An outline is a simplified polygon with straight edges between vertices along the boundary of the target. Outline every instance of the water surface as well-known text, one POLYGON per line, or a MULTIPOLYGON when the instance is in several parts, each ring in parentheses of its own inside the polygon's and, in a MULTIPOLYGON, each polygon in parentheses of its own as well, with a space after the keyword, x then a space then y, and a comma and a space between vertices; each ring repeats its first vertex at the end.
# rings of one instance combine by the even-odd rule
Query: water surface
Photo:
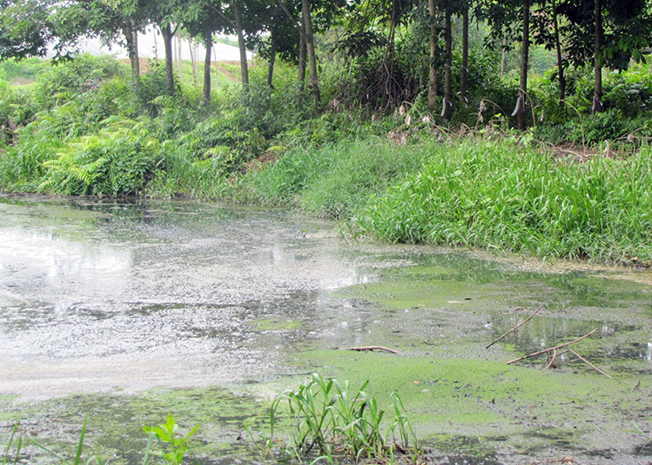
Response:
POLYGON ((301 217, 289 212, 227 207, 189 202, 118 202, 0 197, 0 401, 0 425, 7 432, 18 411, 35 434, 66 438, 56 424, 78 424, 84 412, 103 425, 94 441, 127 462, 137 461, 139 422, 163 420, 166 410, 202 425, 207 455, 212 443, 227 444, 225 464, 248 455, 236 440, 246 416, 263 418, 266 403, 313 371, 359 381, 369 378, 382 394, 398 389, 412 408, 417 430, 434 448, 437 461, 480 463, 519 463, 529 457, 550 460, 567 453, 592 458, 586 463, 648 463, 644 439, 632 433, 632 423, 649 430, 652 405, 644 400, 652 394, 652 287, 647 273, 587 268, 564 271, 532 268, 531 262, 446 249, 356 243, 339 236, 333 223, 301 217), (577 349, 614 378, 611 382, 569 353, 561 354, 554 370, 542 371, 548 361, 536 358, 511 369, 504 361, 579 337, 598 327, 599 332, 577 349), (485 346, 529 315, 541 303, 545 309, 524 327, 487 351, 485 346), (334 349, 378 344, 399 350, 401 355, 354 353, 334 349))

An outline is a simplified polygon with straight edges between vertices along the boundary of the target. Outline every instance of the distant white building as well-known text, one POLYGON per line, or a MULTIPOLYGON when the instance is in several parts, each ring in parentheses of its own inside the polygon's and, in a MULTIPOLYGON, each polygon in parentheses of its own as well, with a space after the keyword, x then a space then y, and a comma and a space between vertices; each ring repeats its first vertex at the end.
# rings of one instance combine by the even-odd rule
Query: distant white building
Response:
MULTIPOLYGON (((138 52, 140 58, 165 58, 164 43, 161 35, 157 28, 149 27, 144 33, 140 33, 138 37, 138 52)), ((80 41, 78 49, 82 52, 97 56, 112 55, 118 58, 129 58, 126 48, 118 45, 106 46, 101 43, 99 39, 93 38, 85 38, 80 41)), ((205 48, 199 41, 191 45, 188 40, 175 37, 173 44, 174 59, 178 60, 180 50, 182 60, 191 61, 191 48, 196 61, 203 61, 205 57, 205 48)), ((239 48, 223 43, 213 43, 212 61, 240 61, 239 48)), ((50 48, 47 54, 47 58, 52 58, 55 52, 50 48)), ((248 59, 252 59, 252 52, 247 52, 248 59)))

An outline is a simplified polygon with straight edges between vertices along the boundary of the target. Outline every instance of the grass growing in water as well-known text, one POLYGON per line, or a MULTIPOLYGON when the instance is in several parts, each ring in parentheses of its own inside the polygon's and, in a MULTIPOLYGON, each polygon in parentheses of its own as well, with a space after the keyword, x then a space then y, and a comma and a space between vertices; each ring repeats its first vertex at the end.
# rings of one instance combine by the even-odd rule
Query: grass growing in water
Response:
POLYGON ((597 156, 585 163, 556 159, 504 140, 493 142, 466 140, 454 145, 428 144, 429 159, 420 170, 373 201, 358 215, 357 223, 363 231, 393 242, 446 244, 525 252, 541 257, 551 256, 620 263, 641 262, 648 265, 652 263, 652 194, 649 188, 652 184, 652 153, 648 147, 625 159, 614 159, 597 156))
POLYGON ((320 374, 313 374, 310 379, 295 391, 287 391, 273 403, 270 413, 271 426, 273 435, 275 419, 279 416, 281 405, 286 403, 291 416, 295 421, 293 442, 289 449, 300 461, 307 457, 313 450, 329 463, 334 463, 337 457, 350 457, 356 460, 365 459, 373 459, 382 463, 387 462, 394 463, 396 455, 404 455, 410 462, 414 462, 420 455, 421 451, 411 426, 405 415, 405 409, 401 400, 396 393, 392 393, 393 409, 393 417, 386 432, 382 433, 382 423, 386 412, 381 409, 376 398, 370 391, 369 381, 364 382, 359 390, 350 391, 348 381, 341 385, 335 380, 323 378, 320 374))
MULTIPOLYGON (((169 465, 181 465, 187 453, 192 453, 191 448, 192 439, 199 429, 198 425, 194 427, 184 435, 179 432, 179 426, 172 415, 168 415, 165 423, 155 426, 142 428, 150 435, 143 454, 142 465, 149 465, 155 463, 163 463, 169 465), (160 449, 154 447, 156 439, 160 449)), ((87 459, 83 460, 84 442, 87 430, 87 417, 83 425, 73 460, 68 460, 65 455, 54 451, 36 439, 26 435, 27 441, 46 453, 49 457, 64 465, 103 465, 111 462, 94 455, 87 459)), ((33 457, 25 453, 21 454, 24 444, 23 435, 19 428, 20 424, 18 420, 12 430, 2 457, 2 465, 23 463, 33 457)), ((199 462, 193 457, 195 464, 199 462)))

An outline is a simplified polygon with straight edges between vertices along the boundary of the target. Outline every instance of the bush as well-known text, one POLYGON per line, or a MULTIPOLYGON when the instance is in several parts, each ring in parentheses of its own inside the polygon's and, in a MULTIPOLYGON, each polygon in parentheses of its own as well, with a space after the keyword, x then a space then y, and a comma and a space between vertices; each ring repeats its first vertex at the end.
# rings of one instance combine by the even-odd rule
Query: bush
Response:
POLYGON ((69 140, 57 154, 56 158, 43 162, 44 166, 47 170, 39 187, 40 191, 69 195, 80 195, 119 196, 137 194, 141 192, 157 170, 164 170, 158 142, 146 130, 134 131, 135 122, 127 120, 116 120, 97 134, 69 140))

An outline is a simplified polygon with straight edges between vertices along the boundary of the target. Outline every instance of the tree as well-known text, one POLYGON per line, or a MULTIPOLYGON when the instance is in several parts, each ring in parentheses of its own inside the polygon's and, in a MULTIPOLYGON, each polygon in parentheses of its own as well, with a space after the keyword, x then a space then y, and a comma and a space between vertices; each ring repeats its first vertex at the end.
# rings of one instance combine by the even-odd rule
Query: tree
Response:
POLYGON ((309 73, 311 90, 317 102, 321 102, 321 96, 319 84, 317 61, 314 39, 315 31, 324 31, 329 29, 335 19, 342 11, 354 6, 345 0, 301 0, 290 3, 286 0, 277 0, 278 5, 297 30, 299 39, 298 76, 301 83, 305 78, 306 63, 309 73))
MULTIPOLYGON (((181 11, 185 4, 179 0, 158 0, 156 1, 143 1, 142 6, 142 10, 143 16, 150 22, 156 25, 160 31, 163 37, 165 53, 165 64, 166 84, 168 95, 175 95, 175 87, 172 44, 173 37, 180 26, 181 11)), ((116 0, 121 4, 125 1, 131 0, 116 0)))
POLYGON ((491 27, 491 32, 494 40, 503 40, 503 47, 507 46, 508 38, 515 38, 521 42, 521 58, 519 86, 515 109, 512 115, 516 117, 518 129, 526 129, 527 88, 529 65, 530 33, 530 16, 532 5, 536 0, 504 0, 500 2, 493 0, 484 0, 481 5, 482 9, 482 15, 491 27), (520 30, 520 34, 516 34, 516 30, 520 30))
POLYGON ((429 47, 430 53, 428 95, 428 108, 433 111, 436 106, 437 86, 437 70, 435 61, 436 59, 438 36, 437 23, 438 12, 435 0, 428 0, 429 26, 429 47))
POLYGON ((470 10, 469 0, 463 0, 462 5, 462 65, 460 81, 460 96, 463 103, 467 105, 468 101, 467 97, 468 79, 469 40, 469 8, 470 10))
POLYGON ((47 51, 47 46, 54 38, 54 26, 50 19, 53 6, 50 0, 0 0, 0 60, 11 58, 20 59, 33 56, 44 56, 47 51))
POLYGON ((144 28, 145 20, 141 13, 140 7, 137 0, 126 0, 110 3, 105 0, 75 0, 64 4, 59 3, 53 15, 56 33, 60 37, 68 37, 67 43, 76 42, 80 37, 87 36, 97 37, 106 45, 110 47, 116 43, 125 46, 129 56, 132 73, 132 88, 137 89, 139 81, 140 73, 138 51, 138 32, 144 28))
POLYGON ((565 0, 559 3, 558 12, 566 17, 566 25, 560 29, 567 40, 566 51, 571 62, 578 67, 592 62, 594 74, 594 94, 592 100, 592 112, 599 112, 604 109, 602 101, 602 68, 607 67, 611 69, 626 69, 632 58, 641 59, 641 51, 649 45, 652 22, 645 0, 565 0))
POLYGON ((216 13, 215 9, 220 5, 213 0, 195 0, 187 3, 182 15, 183 24, 188 32, 192 37, 201 37, 205 49, 203 83, 203 99, 205 104, 209 106, 211 99, 211 61, 213 41, 213 34, 217 32, 223 32, 230 31, 229 24, 222 15, 216 13))

